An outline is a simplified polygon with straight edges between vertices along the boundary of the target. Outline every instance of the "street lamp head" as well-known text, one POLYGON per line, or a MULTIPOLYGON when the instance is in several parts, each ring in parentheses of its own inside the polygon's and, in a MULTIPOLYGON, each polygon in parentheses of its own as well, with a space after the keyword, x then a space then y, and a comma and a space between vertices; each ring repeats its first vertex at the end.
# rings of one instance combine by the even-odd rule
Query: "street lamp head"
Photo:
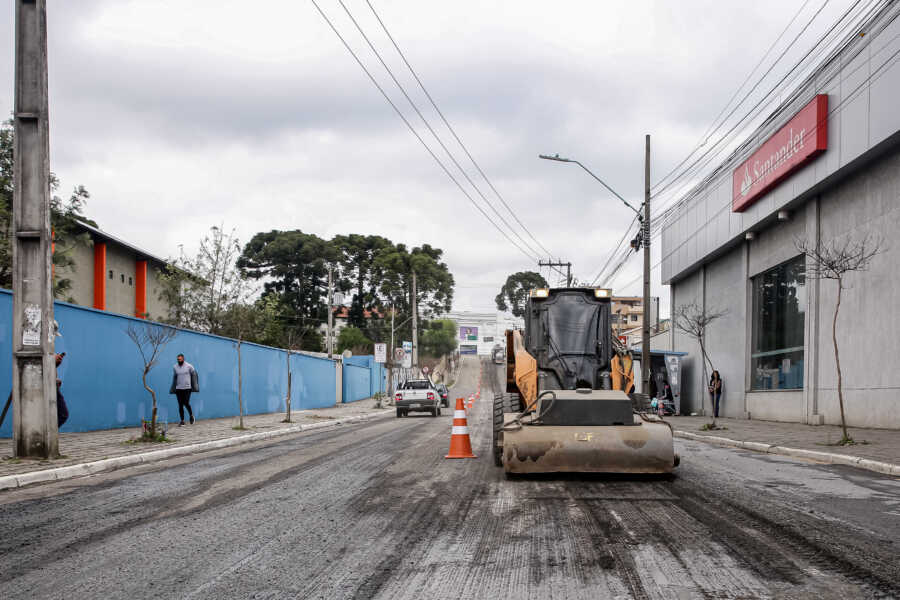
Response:
POLYGON ((548 155, 542 155, 544 154, 539 155, 539 158, 547 160, 551 160, 563 162, 574 162, 571 160, 566 158, 560 157, 558 153, 552 156, 548 155))

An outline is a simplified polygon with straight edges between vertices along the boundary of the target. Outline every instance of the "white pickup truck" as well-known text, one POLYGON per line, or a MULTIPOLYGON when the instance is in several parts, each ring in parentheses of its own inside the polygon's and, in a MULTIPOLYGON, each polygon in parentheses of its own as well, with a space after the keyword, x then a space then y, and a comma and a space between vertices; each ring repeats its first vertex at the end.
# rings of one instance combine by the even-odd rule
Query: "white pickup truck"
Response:
POLYGON ((407 416, 410 411, 429 412, 435 417, 441 415, 441 394, 429 380, 422 379, 420 380, 410 380, 401 385, 395 393, 395 401, 397 417, 407 416))

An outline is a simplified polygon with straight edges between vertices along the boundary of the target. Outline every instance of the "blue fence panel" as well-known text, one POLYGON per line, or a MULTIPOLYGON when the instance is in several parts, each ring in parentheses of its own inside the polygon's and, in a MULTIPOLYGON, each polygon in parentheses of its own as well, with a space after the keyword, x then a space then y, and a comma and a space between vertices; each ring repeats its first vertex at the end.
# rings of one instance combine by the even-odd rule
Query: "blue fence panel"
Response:
POLYGON ((370 396, 370 369, 365 366, 345 362, 343 369, 343 402, 352 402, 366 398, 370 396))
MULTIPOLYGON (((58 372, 71 417, 61 431, 81 431, 136 426, 151 415, 151 397, 141 384, 142 362, 137 348, 125 333, 129 323, 143 328, 146 321, 59 302, 55 302, 55 314, 62 336, 56 339, 56 351, 68 353, 58 372)), ((157 365, 148 376, 148 385, 156 391, 160 421, 178 421, 177 401, 169 392, 176 355, 182 352, 198 372, 200 392, 192 395, 191 404, 197 418, 214 418, 238 415, 237 344, 235 340, 187 330, 178 330, 177 336, 166 346, 157 365)), ((241 347, 244 414, 257 414, 284 410, 287 385, 287 364, 283 350, 245 343, 241 347)), ((334 405, 336 396, 335 363, 331 360, 296 354, 291 357, 292 379, 292 407, 296 409, 316 408, 334 405)), ((0 397, 4 403, 11 389, 12 363, 11 323, 12 297, 8 290, 0 291, 0 345, 0 360, 7 366, 0 368, 0 397)), ((0 437, 12 437, 11 409, 0 431, 0 437)))
POLYGON ((336 401, 336 362, 306 355, 291 354, 292 382, 292 409, 302 409, 321 408, 334 405, 336 401))

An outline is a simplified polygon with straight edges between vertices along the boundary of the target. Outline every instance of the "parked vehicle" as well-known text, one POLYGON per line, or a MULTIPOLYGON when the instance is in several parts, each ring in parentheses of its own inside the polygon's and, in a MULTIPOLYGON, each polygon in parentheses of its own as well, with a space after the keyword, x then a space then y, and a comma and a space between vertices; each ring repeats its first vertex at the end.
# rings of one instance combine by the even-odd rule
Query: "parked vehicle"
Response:
POLYGON ((435 386, 440 395, 441 403, 441 407, 449 407, 449 390, 445 384, 441 383, 435 386))
POLYGON ((491 357, 492 355, 492 361, 497 364, 504 364, 506 361, 506 355, 505 348, 501 345, 498 344, 493 347, 491 357))
POLYGON ((409 412, 429 412, 435 417, 441 415, 441 398, 440 393, 428 379, 410 380, 406 382, 396 391, 395 398, 397 417, 407 416, 409 412))

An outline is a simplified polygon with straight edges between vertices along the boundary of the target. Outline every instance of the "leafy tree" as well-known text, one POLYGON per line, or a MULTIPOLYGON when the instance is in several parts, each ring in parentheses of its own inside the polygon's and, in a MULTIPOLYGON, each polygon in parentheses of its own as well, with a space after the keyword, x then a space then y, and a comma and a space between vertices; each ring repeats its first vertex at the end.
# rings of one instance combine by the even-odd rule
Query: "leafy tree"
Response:
POLYGON ((351 234, 335 236, 330 243, 338 254, 343 286, 354 291, 349 313, 349 324, 361 328, 366 327, 365 311, 373 308, 377 301, 378 282, 373 276, 373 269, 376 258, 382 251, 393 248, 393 244, 383 236, 351 234))
POLYGON ((226 335, 229 314, 247 302, 253 291, 251 283, 236 266, 240 251, 240 245, 234 231, 227 233, 220 227, 213 226, 202 240, 196 257, 172 260, 160 279, 162 286, 160 296, 170 308, 170 314, 162 320, 178 326, 220 335, 226 335))
POLYGON ((327 316, 326 307, 328 264, 338 264, 338 254, 334 247, 314 234, 306 234, 299 230, 283 231, 273 230, 256 234, 244 248, 237 264, 243 274, 254 279, 265 279, 263 296, 277 295, 285 310, 285 315, 300 322, 311 319, 325 320, 327 316))
POLYGON ((456 350, 457 343, 456 339, 457 333, 457 328, 455 323, 449 319, 438 319, 429 322, 422 333, 420 342, 423 353, 433 357, 440 357, 451 353, 456 350))
POLYGON ((355 354, 371 354, 373 351, 373 342, 367 338, 363 332, 359 328, 352 326, 347 326, 340 331, 337 342, 337 350, 339 354, 346 350, 350 350, 355 354))
POLYGON ((500 292, 494 299, 498 310, 511 312, 515 317, 523 317, 527 298, 530 290, 537 288, 543 288, 548 287, 548 283, 539 273, 531 271, 526 271, 513 274, 508 277, 500 292))
MULTIPOLYGON (((72 251, 77 245, 91 245, 92 241, 90 235, 76 223, 82 221, 96 227, 96 223, 84 216, 84 208, 91 194, 82 186, 76 186, 68 200, 64 200, 55 194, 59 187, 59 181, 56 175, 51 172, 49 184, 51 192, 50 206, 51 214, 51 227, 54 238, 54 251, 52 260, 54 266, 53 289, 55 297, 64 298, 71 288, 71 280, 63 276, 74 271, 75 267, 72 251)), ((12 288, 12 225, 14 150, 15 143, 14 128, 11 121, 6 121, 0 127, 0 287, 12 288)))
MULTIPOLYGON (((443 251, 427 244, 408 250, 404 244, 399 244, 392 248, 384 249, 378 253, 373 264, 373 275, 379 282, 378 290, 382 306, 392 305, 396 311, 397 322, 401 323, 412 314, 412 273, 416 272, 417 303, 419 315, 426 318, 449 311, 452 303, 454 281, 446 264, 440 261, 443 251)), ((411 323, 407 323, 403 328, 398 328, 398 332, 411 338, 411 323)))

